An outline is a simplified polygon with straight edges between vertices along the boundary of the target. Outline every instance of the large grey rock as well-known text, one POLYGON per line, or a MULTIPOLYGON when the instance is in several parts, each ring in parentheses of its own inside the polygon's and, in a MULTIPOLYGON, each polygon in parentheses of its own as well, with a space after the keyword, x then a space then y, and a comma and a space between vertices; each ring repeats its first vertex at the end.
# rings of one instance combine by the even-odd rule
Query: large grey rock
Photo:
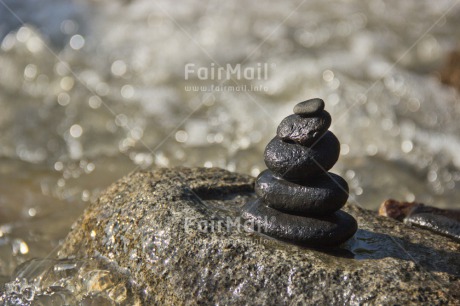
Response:
POLYGON ((320 250, 308 249, 284 243, 248 232, 237 224, 238 211, 243 204, 255 198, 253 191, 253 178, 217 169, 194 169, 163 169, 150 172, 133 173, 114 184, 94 203, 85 212, 65 241, 59 256, 95 257, 116 265, 132 278, 132 283, 141 293, 144 304, 259 304, 283 305, 288 304, 334 305, 383 304, 458 304, 460 288, 460 245, 454 241, 422 229, 414 228, 349 204, 343 208, 358 220, 359 231, 340 248, 320 250))

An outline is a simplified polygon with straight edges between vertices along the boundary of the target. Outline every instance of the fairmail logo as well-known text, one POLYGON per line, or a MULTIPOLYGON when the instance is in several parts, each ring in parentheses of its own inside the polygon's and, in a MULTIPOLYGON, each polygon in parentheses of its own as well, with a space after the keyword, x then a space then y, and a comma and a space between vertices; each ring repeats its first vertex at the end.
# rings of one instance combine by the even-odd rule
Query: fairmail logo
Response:
POLYGON ((188 233, 192 230, 204 233, 218 233, 229 232, 248 233, 257 232, 261 233, 265 232, 265 225, 273 222, 275 217, 271 217, 270 220, 266 215, 264 221, 257 224, 251 219, 246 219, 238 217, 233 218, 228 216, 224 219, 213 220, 203 219, 189 218, 185 218, 184 228, 186 233, 188 233))
POLYGON ((194 63, 187 63, 185 66, 184 76, 187 81, 191 78, 196 78, 200 80, 216 80, 220 81, 227 80, 268 80, 269 76, 269 71, 275 67, 275 64, 263 63, 258 63, 254 66, 243 67, 242 64, 234 64, 236 65, 229 64, 222 66, 212 63, 207 67, 199 67, 194 63))

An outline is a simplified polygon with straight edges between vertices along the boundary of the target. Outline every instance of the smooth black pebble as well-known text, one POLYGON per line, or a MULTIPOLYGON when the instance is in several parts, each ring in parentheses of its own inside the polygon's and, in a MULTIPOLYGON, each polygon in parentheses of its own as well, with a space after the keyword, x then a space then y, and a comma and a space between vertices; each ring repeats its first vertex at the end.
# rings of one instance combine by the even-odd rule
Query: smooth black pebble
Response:
POLYGON ((347 200, 349 191, 347 182, 341 177, 333 173, 329 173, 321 175, 304 182, 298 183, 288 181, 277 177, 269 170, 264 170, 258 177, 255 184, 255 193, 270 207, 287 213, 299 215, 313 215, 317 216, 330 214, 338 210, 343 207, 347 200))
POLYGON ((431 213, 415 213, 403 219, 405 223, 409 223, 436 232, 440 234, 451 238, 459 242, 460 242, 460 222, 454 219, 449 218, 445 216, 431 213))
POLYGON ((330 115, 327 111, 323 111, 314 117, 309 117, 305 118, 295 114, 287 117, 282 120, 277 129, 277 136, 284 140, 296 142, 300 144, 308 146, 312 144, 322 135, 327 131, 331 124, 332 119, 330 115))
POLYGON ((278 176, 290 180, 307 180, 322 174, 331 169, 338 159, 340 152, 340 144, 333 132, 327 131, 315 145, 311 147, 302 146, 296 143, 289 143, 284 141, 278 137, 273 138, 266 147, 264 153, 264 159, 266 166, 278 176))
POLYGON ((254 230, 262 233, 277 239, 302 245, 317 246, 335 246, 344 242, 354 235, 357 230, 357 222, 352 216, 340 210, 328 216, 311 218, 303 216, 290 215, 269 207, 260 199, 247 203, 242 209, 242 217, 248 221, 253 222, 254 230))
POLYGON ((323 100, 318 98, 313 98, 315 99, 310 99, 299 103, 294 106, 293 112, 296 114, 307 117, 315 115, 319 113, 324 110, 325 104, 323 100))

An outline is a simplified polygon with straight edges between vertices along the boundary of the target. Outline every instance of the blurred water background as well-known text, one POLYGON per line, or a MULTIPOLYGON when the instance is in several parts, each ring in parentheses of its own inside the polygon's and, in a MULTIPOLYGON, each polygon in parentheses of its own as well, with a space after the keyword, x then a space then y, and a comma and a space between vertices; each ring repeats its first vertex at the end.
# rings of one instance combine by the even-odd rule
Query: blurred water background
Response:
POLYGON ((292 111, 293 105, 308 98, 322 97, 333 119, 332 130, 342 142, 341 156, 333 171, 344 175, 350 186, 350 202, 375 210, 387 198, 421 202, 443 208, 460 208, 460 93, 439 82, 437 75, 449 51, 460 46, 460 1, 357 1, 191 1, 137 1, 0 0, 0 283, 6 281, 18 264, 30 258, 54 256, 56 248, 88 204, 110 183, 132 171, 153 167, 178 166, 220 167, 256 176, 263 168, 263 148, 275 134, 277 123, 292 111), (203 80, 195 73, 185 78, 185 65, 210 68, 240 64, 245 68, 267 64, 267 77, 258 79, 203 80), (219 91, 193 91, 192 86, 221 86, 219 91))

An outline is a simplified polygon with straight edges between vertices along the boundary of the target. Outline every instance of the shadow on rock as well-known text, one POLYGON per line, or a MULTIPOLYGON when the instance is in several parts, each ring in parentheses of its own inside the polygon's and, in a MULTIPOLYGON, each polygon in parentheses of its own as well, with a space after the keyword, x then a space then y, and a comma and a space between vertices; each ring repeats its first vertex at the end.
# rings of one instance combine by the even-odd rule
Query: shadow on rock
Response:
POLYGON ((431 247, 418 243, 411 242, 407 239, 361 229, 359 229, 354 237, 345 244, 346 249, 354 254, 354 258, 359 260, 376 259, 374 260, 390 257, 407 261, 412 261, 423 270, 434 272, 443 272, 456 276, 460 276, 460 270, 455 263, 460 260, 460 254, 457 252, 453 252, 431 247))

